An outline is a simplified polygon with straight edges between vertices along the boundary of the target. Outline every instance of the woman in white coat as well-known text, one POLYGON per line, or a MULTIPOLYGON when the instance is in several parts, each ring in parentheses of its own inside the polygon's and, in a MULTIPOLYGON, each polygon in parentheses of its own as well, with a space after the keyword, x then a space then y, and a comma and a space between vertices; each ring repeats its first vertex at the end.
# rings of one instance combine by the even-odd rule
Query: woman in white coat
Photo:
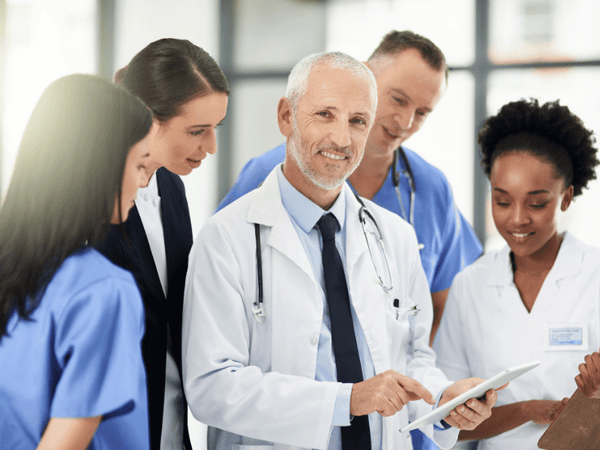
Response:
POLYGON ((459 274, 452 285, 442 323, 434 344, 440 368, 453 380, 475 375, 486 379, 505 368, 536 360, 542 361, 540 366, 512 382, 499 396, 491 418, 471 432, 461 432, 460 439, 480 439, 477 449, 534 449, 543 432, 564 406, 560 399, 570 396, 577 387, 573 379, 584 356, 600 345, 600 249, 586 245, 568 232, 558 233, 557 218, 596 176, 594 168, 599 163, 592 133, 567 107, 554 102, 541 105, 535 100, 523 100, 505 105, 496 116, 489 117, 478 134, 483 154, 482 165, 491 182, 493 218, 497 229, 508 244, 502 250, 490 252, 459 274))

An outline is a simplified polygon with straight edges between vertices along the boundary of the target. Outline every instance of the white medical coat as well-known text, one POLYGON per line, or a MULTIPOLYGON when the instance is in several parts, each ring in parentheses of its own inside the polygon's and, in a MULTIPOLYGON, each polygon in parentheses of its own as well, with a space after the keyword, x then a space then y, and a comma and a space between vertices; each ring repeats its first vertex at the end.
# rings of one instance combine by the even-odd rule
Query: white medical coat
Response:
MULTIPOLYGON (((474 376, 489 378, 506 368, 537 360, 541 360, 541 365, 511 382, 507 388, 498 392, 497 406, 528 400, 561 400, 572 395, 577 388, 574 379, 586 354, 597 350, 600 345, 600 249, 584 244, 567 231, 556 260, 545 280, 531 311, 527 311, 515 286, 509 257, 510 249, 507 245, 502 250, 490 252, 457 275, 450 290, 443 317, 434 345, 438 358, 438 366, 453 380, 474 376), (587 349, 568 349, 561 351, 544 350, 544 342, 548 334, 544 332, 544 324, 577 326, 586 323, 588 331, 587 349)), ((478 450, 537 449, 537 443, 547 426, 528 423, 492 438, 480 441, 478 450)))
MULTIPOLYGON (((288 214, 282 205, 276 173, 273 171, 261 186, 211 217, 203 227, 191 251, 185 292, 183 320, 183 368, 185 392, 194 417, 209 426, 208 448, 227 450, 253 445, 275 445, 276 450, 303 448, 326 449, 330 435, 333 412, 339 383, 315 381, 318 342, 323 314, 323 302, 309 261, 288 214), (260 325, 253 316, 252 306, 257 297, 256 241, 254 223, 260 224, 266 322, 260 325)), ((432 315, 432 305, 426 278, 420 262, 416 238, 413 229, 397 216, 367 201, 367 206, 377 222, 384 238, 393 278, 393 290, 388 294, 374 281, 375 273, 358 217, 360 205, 345 183, 346 193, 346 265, 349 294, 367 341, 376 373, 392 369, 417 379, 436 397, 450 383, 435 365, 435 355, 428 345, 432 315), (411 328, 409 308, 416 304, 420 310, 411 328), (396 297, 401 303, 397 312, 393 304, 396 297)), ((399 428, 408 422, 409 412, 415 417, 431 410, 431 406, 421 401, 411 403, 394 416, 383 419, 382 449, 411 449, 409 433, 400 433, 399 428)), ((454 444, 458 430, 435 431, 435 439, 446 448, 454 444)), ((375 240, 370 240, 380 273, 385 271, 380 251, 375 240)), ((433 439, 432 425, 422 428, 433 439)))

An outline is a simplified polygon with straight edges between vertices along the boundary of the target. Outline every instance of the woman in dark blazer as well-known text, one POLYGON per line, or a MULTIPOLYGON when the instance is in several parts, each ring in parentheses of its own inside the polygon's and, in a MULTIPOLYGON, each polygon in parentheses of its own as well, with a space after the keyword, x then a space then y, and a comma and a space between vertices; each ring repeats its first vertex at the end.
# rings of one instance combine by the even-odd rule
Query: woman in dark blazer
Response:
POLYGON ((97 249, 116 264, 132 272, 141 291, 145 309, 146 332, 141 345, 147 377, 151 450, 191 449, 187 428, 187 407, 181 383, 181 330, 183 295, 189 250, 193 241, 190 217, 183 183, 179 176, 186 175, 199 166, 205 157, 216 152, 215 128, 225 117, 229 92, 228 83, 217 63, 205 51, 186 40, 162 39, 150 44, 136 55, 129 64, 115 75, 115 80, 144 101, 154 114, 155 120, 151 132, 151 147, 146 169, 149 185, 139 190, 137 199, 124 225, 125 233, 114 226, 106 240, 97 249))

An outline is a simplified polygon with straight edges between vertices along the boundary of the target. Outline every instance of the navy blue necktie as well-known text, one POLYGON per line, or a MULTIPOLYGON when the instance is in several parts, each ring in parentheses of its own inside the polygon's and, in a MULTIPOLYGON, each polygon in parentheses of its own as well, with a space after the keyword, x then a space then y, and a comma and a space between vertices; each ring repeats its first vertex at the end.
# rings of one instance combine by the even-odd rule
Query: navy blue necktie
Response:
MULTIPOLYGON (((335 234, 340 225, 332 213, 327 213, 321 217, 317 224, 322 236, 323 243, 322 258, 324 274, 326 295, 331 323, 332 342, 336 365, 338 382, 346 383, 357 383, 363 381, 362 371, 353 324, 348 291, 342 262, 335 244, 335 234)), ((350 427, 341 427, 342 443, 342 450, 371 450, 371 443, 368 416, 353 417, 350 427)))

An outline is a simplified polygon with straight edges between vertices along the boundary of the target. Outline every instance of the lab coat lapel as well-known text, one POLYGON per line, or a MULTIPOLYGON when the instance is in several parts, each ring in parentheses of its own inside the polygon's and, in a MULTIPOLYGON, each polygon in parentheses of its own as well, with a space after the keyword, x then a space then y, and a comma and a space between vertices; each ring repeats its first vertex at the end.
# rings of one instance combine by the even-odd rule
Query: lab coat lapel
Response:
MULTIPOLYGON (((153 297, 159 302, 163 309, 166 301, 165 297, 148 240, 138 211, 136 205, 130 209, 129 216, 127 223, 128 231, 129 236, 134 236, 139 237, 136 241, 136 245, 139 258, 139 265, 140 269, 143 274, 138 282, 145 283, 145 289, 148 289, 153 297)), ((127 242, 125 245, 129 245, 127 242)))
POLYGON ((561 280, 568 277, 578 275, 581 271, 581 266, 583 258, 583 249, 579 242, 570 234, 566 232, 558 254, 554 264, 547 276, 544 282, 533 307, 532 312, 540 313, 553 305, 559 298, 561 280))
MULTIPOLYGON (((366 338, 369 349, 376 373, 381 373, 390 367, 389 355, 387 351, 387 334, 385 325, 385 301, 387 296, 379 285, 374 281, 375 273, 363 232, 359 219, 359 210, 361 206, 348 186, 345 183, 346 195, 346 265, 349 295, 366 338)), ((373 252, 380 252, 379 248, 372 248, 373 252)))
POLYGON ((247 217, 248 222, 257 224, 270 228, 266 244, 281 253, 293 262, 310 277, 314 278, 311 266, 289 216, 283 207, 276 171, 281 169, 278 165, 257 189, 250 205, 247 217))
POLYGON ((247 218, 250 223, 260 223, 264 265, 263 271, 265 303, 271 301, 272 353, 272 371, 314 378, 316 371, 316 358, 319 335, 323 312, 323 303, 310 263, 290 218, 282 204, 276 170, 280 170, 278 165, 270 174, 261 187, 257 189, 251 203, 247 218))
POLYGON ((488 286, 497 286, 499 298, 499 307, 504 310, 513 314, 521 312, 528 314, 538 314, 551 306, 558 299, 561 280, 567 277, 577 275, 581 270, 581 263, 583 256, 583 250, 581 245, 577 245, 577 240, 566 231, 565 236, 554 265, 546 277, 530 313, 526 309, 514 284, 514 279, 510 262, 510 248, 507 246, 500 251, 489 273, 487 282, 488 286))
MULTIPOLYGON (((497 305, 492 305, 510 314, 528 313, 514 284, 512 269, 510 263, 510 248, 506 246, 497 253, 492 263, 487 277, 486 284, 496 290, 497 296, 497 305)), ((490 301, 493 299, 484 299, 484 301, 490 301)))
MULTIPOLYGON (((184 289, 188 263, 188 257, 193 241, 192 231, 188 205, 182 189, 178 189, 177 181, 181 182, 165 168, 159 168, 156 173, 158 190, 160 197, 167 200, 161 201, 161 211, 167 270, 167 293, 166 302, 173 354, 181 375, 181 333, 184 289)), ((156 271, 156 277, 159 284, 160 280, 156 271)), ((164 295, 162 289, 160 293, 164 295)))

